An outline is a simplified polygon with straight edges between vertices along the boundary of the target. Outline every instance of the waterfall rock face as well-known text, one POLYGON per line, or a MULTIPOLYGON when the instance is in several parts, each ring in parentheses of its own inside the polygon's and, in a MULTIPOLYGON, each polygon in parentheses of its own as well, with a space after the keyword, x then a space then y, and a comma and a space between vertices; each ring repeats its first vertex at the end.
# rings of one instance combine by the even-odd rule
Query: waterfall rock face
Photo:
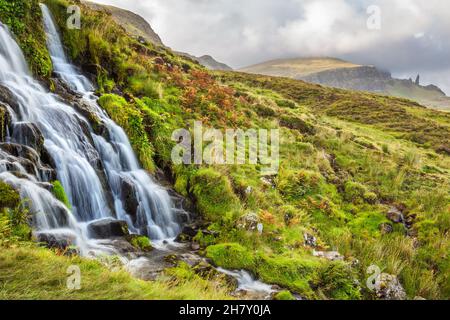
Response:
POLYGON ((48 9, 42 5, 48 47, 56 74, 61 82, 59 88, 64 94, 57 96, 48 92, 31 76, 23 54, 7 28, 0 23, 0 110, 2 129, 0 149, 0 179, 11 185, 19 191, 22 198, 30 200, 30 209, 34 214, 33 219, 34 229, 38 239, 47 239, 51 244, 59 243, 54 234, 70 234, 70 243, 79 246, 81 255, 105 250, 92 238, 86 226, 98 220, 111 219, 112 225, 125 223, 131 232, 146 235, 153 239, 164 239, 174 237, 181 231, 177 219, 177 211, 167 191, 156 183, 140 166, 124 131, 114 123, 96 102, 96 97, 92 94, 93 86, 66 58, 58 33, 48 9), (71 205, 71 210, 54 197, 51 191, 51 181, 60 180, 71 205))

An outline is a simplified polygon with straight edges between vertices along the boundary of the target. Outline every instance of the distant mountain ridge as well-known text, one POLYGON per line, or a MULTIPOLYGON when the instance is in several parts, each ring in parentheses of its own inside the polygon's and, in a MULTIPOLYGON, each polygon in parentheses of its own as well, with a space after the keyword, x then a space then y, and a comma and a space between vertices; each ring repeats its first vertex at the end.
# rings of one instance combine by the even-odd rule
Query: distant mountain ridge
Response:
POLYGON ((178 54, 196 61, 207 68, 211 70, 232 71, 233 69, 229 66, 224 63, 219 62, 209 55, 204 55, 200 57, 197 57, 188 53, 182 52, 175 52, 178 54))
POLYGON ((338 59, 325 57, 327 58, 303 58, 274 60, 243 68, 239 71, 255 74, 260 74, 272 76, 281 76, 337 88, 375 92, 383 94, 415 100, 425 105, 436 108, 450 110, 450 100, 441 89, 434 85, 422 86, 418 77, 416 81, 393 78, 390 72, 381 70, 374 66, 360 65, 338 59))

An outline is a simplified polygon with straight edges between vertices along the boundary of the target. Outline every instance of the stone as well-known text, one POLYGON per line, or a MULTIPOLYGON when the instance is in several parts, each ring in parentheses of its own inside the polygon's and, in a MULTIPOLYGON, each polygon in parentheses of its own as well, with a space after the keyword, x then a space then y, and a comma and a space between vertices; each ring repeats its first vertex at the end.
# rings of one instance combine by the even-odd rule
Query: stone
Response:
POLYGON ((374 288, 376 296, 380 299, 385 300, 405 300, 407 297, 406 293, 404 289, 396 276, 385 273, 381 273, 375 280, 375 288, 374 288))
POLYGON ((107 239, 119 237, 125 237, 129 235, 128 227, 126 222, 119 220, 115 220, 111 218, 107 218, 91 222, 87 227, 90 236, 95 239, 107 239))
POLYGON ((15 124, 13 128, 12 137, 13 141, 20 144, 28 146, 34 149, 39 155, 44 145, 44 138, 39 128, 34 123, 26 122, 21 122, 15 124))
POLYGON ((50 233, 40 232, 34 234, 35 241, 40 243, 44 243, 47 248, 65 250, 72 246, 76 245, 76 238, 73 234, 59 233, 50 233))
POLYGON ((327 251, 329 252, 323 251, 317 251, 313 250, 313 256, 317 257, 324 258, 331 261, 344 261, 344 256, 342 256, 339 252, 335 251, 327 251))
POLYGON ((303 234, 305 245, 312 247, 317 247, 317 240, 314 236, 307 233, 305 233, 303 234))
POLYGON ((252 212, 245 215, 240 218, 237 224, 237 228, 244 229, 248 231, 253 231, 257 230, 257 227, 260 222, 260 220, 257 214, 252 212))
POLYGON ((393 231, 393 226, 389 223, 383 223, 379 225, 379 229, 383 235, 392 233, 393 231))
POLYGON ((194 242, 191 244, 191 249, 194 251, 198 251, 200 249, 200 245, 198 243, 194 242))
POLYGON ((10 106, 11 108, 14 112, 18 113, 19 109, 19 105, 16 98, 9 88, 6 87, 2 85, 0 85, 0 102, 2 102, 10 106))
POLYGON ((125 177, 121 177, 121 197, 123 204, 124 209, 126 213, 134 218, 136 218, 137 213, 139 205, 139 200, 137 197, 137 193, 135 189, 135 186, 131 180, 125 177))
POLYGON ((386 215, 389 220, 395 223, 399 223, 403 222, 403 213, 396 207, 391 207, 387 213, 386 215))

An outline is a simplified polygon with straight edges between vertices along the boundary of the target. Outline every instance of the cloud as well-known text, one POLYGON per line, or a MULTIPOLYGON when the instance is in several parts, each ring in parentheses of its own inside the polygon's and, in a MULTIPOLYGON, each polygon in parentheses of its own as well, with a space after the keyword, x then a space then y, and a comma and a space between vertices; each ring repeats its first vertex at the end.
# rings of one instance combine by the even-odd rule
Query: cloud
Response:
POLYGON ((425 80, 433 76, 450 92, 450 85, 445 83, 450 76, 450 10, 450 2, 438 0, 243 0, 153 0, 149 1, 127 0, 97 0, 96 2, 110 4, 131 10, 145 17, 167 45, 175 49, 197 55, 210 54, 217 59, 235 67, 240 67, 271 59, 304 56, 333 56, 348 59, 358 63, 372 64, 391 71, 395 74, 413 74, 422 73, 425 80), (373 4, 380 9, 380 30, 371 30, 366 26, 370 15, 367 10, 373 4))

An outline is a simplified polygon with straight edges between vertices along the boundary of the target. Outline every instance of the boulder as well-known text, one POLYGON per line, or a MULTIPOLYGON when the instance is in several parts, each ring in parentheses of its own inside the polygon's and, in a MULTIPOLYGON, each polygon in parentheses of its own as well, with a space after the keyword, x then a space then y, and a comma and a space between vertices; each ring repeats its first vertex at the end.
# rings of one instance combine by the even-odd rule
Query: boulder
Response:
POLYGON ((59 233, 50 233, 40 232, 34 234, 34 237, 37 242, 45 244, 46 247, 56 249, 65 250, 72 246, 76 245, 76 238, 73 234, 59 233))
POLYGON ((391 207, 387 213, 386 215, 388 219, 395 223, 399 223, 403 222, 403 213, 396 207, 391 207))
POLYGON ((12 139, 17 143, 28 146, 34 149, 39 154, 40 154, 44 144, 44 138, 40 130, 36 124, 28 122, 21 122, 17 123, 13 126, 12 139))
POLYGON ((107 239, 121 237, 125 237, 129 235, 128 226, 125 221, 117 220, 111 218, 107 218, 91 222, 87 227, 90 237, 97 239, 107 239))
POLYGON ((19 105, 16 98, 9 88, 6 87, 2 85, 0 85, 0 102, 2 102, 10 106, 14 112, 18 113, 19 109, 19 105))
POLYGON ((121 198, 125 212, 129 215, 133 217, 135 220, 139 205, 139 200, 137 197, 137 193, 135 187, 135 186, 131 180, 125 177, 121 177, 121 198))
POLYGON ((396 276, 385 273, 381 273, 375 280, 375 288, 374 288, 376 296, 380 299, 387 300, 405 300, 407 297, 404 289, 396 276))

